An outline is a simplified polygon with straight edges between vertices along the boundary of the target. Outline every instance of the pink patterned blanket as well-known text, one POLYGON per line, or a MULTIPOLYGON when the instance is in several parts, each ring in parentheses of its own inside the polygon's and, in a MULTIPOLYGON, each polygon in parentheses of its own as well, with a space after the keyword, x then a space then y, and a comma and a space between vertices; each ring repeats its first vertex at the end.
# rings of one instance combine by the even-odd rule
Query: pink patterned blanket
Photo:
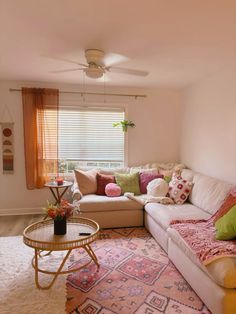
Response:
POLYGON ((208 220, 200 220, 178 221, 172 221, 172 226, 181 236, 189 246, 195 254, 204 265, 208 265, 213 261, 220 258, 229 256, 232 257, 236 257, 236 240, 226 241, 215 240, 215 228, 213 224, 214 216, 213 216, 208 220))

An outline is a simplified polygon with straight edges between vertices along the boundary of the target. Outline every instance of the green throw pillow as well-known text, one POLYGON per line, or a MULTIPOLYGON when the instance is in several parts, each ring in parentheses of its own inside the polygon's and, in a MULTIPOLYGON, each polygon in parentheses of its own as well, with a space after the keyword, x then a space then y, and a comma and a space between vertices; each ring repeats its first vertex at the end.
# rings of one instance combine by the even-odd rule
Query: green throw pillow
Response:
POLYGON ((139 180, 139 174, 137 171, 136 173, 128 174, 121 174, 115 173, 115 175, 116 183, 121 187, 122 193, 123 194, 126 192, 130 192, 135 194, 136 195, 142 194, 140 193, 139 180))
POLYGON ((216 230, 216 239, 219 240, 231 240, 235 238, 236 238, 236 205, 234 205, 224 216, 217 220, 215 224, 216 230))
POLYGON ((172 178, 169 176, 164 176, 164 180, 169 184, 172 178))

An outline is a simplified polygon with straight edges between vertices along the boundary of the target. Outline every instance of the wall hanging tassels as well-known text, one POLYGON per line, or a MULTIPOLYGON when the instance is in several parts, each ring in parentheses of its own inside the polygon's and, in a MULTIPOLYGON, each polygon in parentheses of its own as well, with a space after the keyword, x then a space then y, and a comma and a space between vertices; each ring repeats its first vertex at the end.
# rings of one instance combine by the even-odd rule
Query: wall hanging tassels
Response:
MULTIPOLYGON (((1 128, 2 148, 2 170, 3 174, 13 174, 14 172, 14 123, 12 122, 0 122, 1 128)), ((9 120, 13 120, 12 119, 11 115, 7 106, 5 106, 4 111, 2 116, 2 120, 6 110, 9 117, 8 118, 9 120)))

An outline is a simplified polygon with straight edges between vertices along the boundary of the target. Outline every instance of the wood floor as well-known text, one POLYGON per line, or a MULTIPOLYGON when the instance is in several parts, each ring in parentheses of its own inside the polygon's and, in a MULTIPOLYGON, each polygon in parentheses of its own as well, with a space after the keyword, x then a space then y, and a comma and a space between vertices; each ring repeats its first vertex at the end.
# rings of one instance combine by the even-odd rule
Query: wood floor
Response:
POLYGON ((30 224, 38 221, 43 219, 45 215, 20 215, 16 216, 10 215, 12 216, 0 216, 0 236, 13 236, 22 235, 24 229, 30 224))

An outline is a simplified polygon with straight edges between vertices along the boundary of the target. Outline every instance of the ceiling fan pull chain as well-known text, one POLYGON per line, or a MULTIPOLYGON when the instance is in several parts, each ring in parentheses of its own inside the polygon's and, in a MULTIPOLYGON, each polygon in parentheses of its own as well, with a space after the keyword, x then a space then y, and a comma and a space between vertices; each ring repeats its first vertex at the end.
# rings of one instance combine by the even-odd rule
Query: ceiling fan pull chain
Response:
POLYGON ((103 79, 104 93, 104 103, 106 103, 106 86, 105 75, 106 75, 104 72, 103 79))
POLYGON ((85 102, 85 72, 83 72, 83 92, 82 96, 83 98, 83 102, 85 102))

